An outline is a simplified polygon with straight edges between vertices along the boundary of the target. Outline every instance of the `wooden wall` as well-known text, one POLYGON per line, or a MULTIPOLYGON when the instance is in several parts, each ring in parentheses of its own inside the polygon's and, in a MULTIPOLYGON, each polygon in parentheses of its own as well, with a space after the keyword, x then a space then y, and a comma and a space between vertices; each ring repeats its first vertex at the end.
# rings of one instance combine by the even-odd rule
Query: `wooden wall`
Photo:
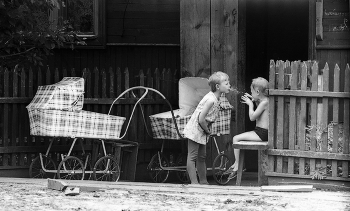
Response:
MULTIPOLYGON (((339 64, 340 69, 346 69, 346 64, 350 62, 350 4, 348 0, 318 0, 316 1, 311 1, 311 10, 310 15, 313 17, 310 17, 311 25, 314 25, 317 31, 310 35, 315 41, 314 51, 314 55, 309 59, 314 59, 319 61, 319 66, 323 67, 327 61, 330 68, 330 73, 332 76, 335 64, 339 64), (319 33, 317 30, 317 23, 315 19, 317 13, 316 2, 320 2, 323 8, 322 13, 322 19, 321 26, 322 38, 314 35, 319 33), (316 14, 312 14, 312 10, 316 10, 313 12, 316 14)), ((340 83, 340 88, 344 87, 344 83, 340 83)), ((333 88, 333 83, 331 83, 329 88, 333 88)), ((344 77, 344 73, 341 72, 341 77, 344 77)))
POLYGON ((136 43, 151 44, 155 43, 160 44, 180 44, 180 2, 177 0, 106 0, 107 9, 107 43, 136 43))
MULTIPOLYGON (((156 68, 161 72, 164 70, 178 80, 180 73, 180 50, 179 46, 180 40, 180 17, 180 2, 176 0, 106 0, 106 28, 107 41, 105 49, 91 49, 87 48, 81 49, 55 49, 54 55, 50 56, 41 70, 43 77, 48 68, 53 72, 57 72, 60 76, 66 72, 70 73, 74 67, 74 75, 82 78, 84 67, 95 74, 94 70, 107 73, 111 70, 115 71, 119 68, 122 74, 125 75, 125 69, 128 68, 129 78, 129 87, 138 85, 140 81, 140 72, 141 68, 145 74, 150 69, 152 76, 156 68)), ((140 145, 137 176, 136 179, 140 181, 146 181, 150 179, 145 168, 150 158, 160 147, 160 142, 152 141, 144 135, 144 128, 139 130, 134 128, 132 134, 142 141, 152 145, 140 145)), ((14 176, 27 177, 28 173, 27 169, 29 164, 27 162, 23 169, 22 163, 20 168, 9 171, 4 171, 0 172, 0 176, 14 176)), ((177 106, 178 98, 176 93, 178 89, 172 89, 176 92, 172 94, 169 99, 174 106, 177 106)), ((46 80, 47 84, 59 80, 52 75, 46 80)), ((27 99, 22 105, 21 113, 26 114, 23 106, 31 101, 27 99)), ((1 106, 5 106, 8 102, 1 97, 1 106)), ((100 77, 99 81, 102 83, 102 74, 98 74, 93 77, 100 77)), ((94 93, 103 98, 103 94, 99 88, 99 93, 94 93)), ((0 124, 0 131, 5 131, 3 124, 0 124)), ((121 80, 122 87, 125 87, 125 81, 121 80)), ((4 167, 3 170, 13 167, 4 167)), ((173 145, 166 144, 168 148, 173 145)), ((34 74, 38 74, 37 68, 34 74)), ((100 113, 103 110, 95 110, 100 113)), ((145 75, 146 81, 149 76, 145 75)), ((155 113, 160 112, 153 109, 155 113)), ((140 119, 136 120, 141 123, 140 119)), ((29 130, 29 123, 27 126, 29 130)))

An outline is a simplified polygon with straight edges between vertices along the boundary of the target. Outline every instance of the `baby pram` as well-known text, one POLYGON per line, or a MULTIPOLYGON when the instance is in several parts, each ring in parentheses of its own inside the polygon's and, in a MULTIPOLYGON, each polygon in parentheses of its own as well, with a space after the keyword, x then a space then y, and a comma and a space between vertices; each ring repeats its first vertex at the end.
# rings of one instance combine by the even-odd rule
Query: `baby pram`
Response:
MULTIPOLYGON (((179 109, 153 115, 150 116, 151 126, 154 139, 159 139, 163 140, 161 150, 151 158, 151 160, 147 168, 151 177, 154 182, 164 182, 167 180, 170 171, 174 171, 177 173, 177 177, 183 182, 188 182, 188 179, 186 169, 186 154, 179 156, 173 167, 164 154, 164 140, 184 140, 183 132, 184 128, 201 99, 210 91, 207 78, 190 77, 180 79, 179 84, 179 109), (173 121, 172 114, 175 116, 176 122, 173 121)), ((215 136, 225 135, 230 133, 231 111, 232 107, 229 103, 226 97, 223 94, 220 99, 221 102, 219 115, 217 119, 212 125, 212 140, 214 141, 217 153, 218 154, 214 160, 212 168, 208 168, 208 170, 212 170, 213 177, 218 184, 227 184, 227 178, 229 176, 224 173, 232 164, 228 156, 224 154, 224 151, 220 151, 216 140, 215 136)))
POLYGON ((127 128, 123 136, 120 136, 121 130, 126 118, 117 116, 110 115, 113 104, 125 93, 122 93, 112 104, 108 114, 104 114, 87 111, 82 110, 84 97, 84 79, 77 77, 65 77, 59 82, 55 84, 43 86, 39 86, 36 94, 31 102, 27 107, 30 121, 30 134, 36 136, 51 137, 46 154, 39 153, 39 156, 34 159, 31 164, 29 170, 30 177, 39 178, 56 177, 56 173, 59 179, 84 179, 85 174, 93 175, 94 180, 113 181, 118 181, 120 174, 120 169, 118 161, 113 157, 106 154, 105 141, 115 142, 118 141, 118 144, 127 144, 137 146, 136 142, 125 141, 121 140, 125 135, 127 128), (104 156, 98 159, 92 169, 91 160, 88 156, 83 160, 75 156, 70 156, 77 139, 81 143, 83 154, 85 153, 82 142, 82 138, 97 139, 101 140, 104 156), (67 155, 60 154, 62 159, 57 168, 55 163, 49 154, 51 148, 55 137, 64 138, 72 138, 73 142, 67 155))

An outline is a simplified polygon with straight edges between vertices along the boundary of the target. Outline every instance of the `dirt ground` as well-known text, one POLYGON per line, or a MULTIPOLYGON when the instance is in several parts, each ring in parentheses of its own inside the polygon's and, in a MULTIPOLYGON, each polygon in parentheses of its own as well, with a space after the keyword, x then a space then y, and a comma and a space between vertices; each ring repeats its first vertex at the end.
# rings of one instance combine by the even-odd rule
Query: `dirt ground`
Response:
POLYGON ((268 211, 271 210, 308 210, 327 211, 350 210, 350 192, 327 192, 319 190, 314 190, 311 192, 294 193, 296 192, 262 192, 259 187, 246 187, 207 185, 156 184, 154 183, 142 183, 120 182, 114 183, 90 181, 84 181, 69 183, 69 186, 80 187, 80 194, 75 196, 66 196, 63 191, 49 189, 47 180, 43 180, 11 178, 0 178, 0 204, 1 210, 14 210, 18 211, 25 210, 95 210, 200 210, 254 210, 268 211), (95 192, 87 191, 87 187, 101 189, 95 192))

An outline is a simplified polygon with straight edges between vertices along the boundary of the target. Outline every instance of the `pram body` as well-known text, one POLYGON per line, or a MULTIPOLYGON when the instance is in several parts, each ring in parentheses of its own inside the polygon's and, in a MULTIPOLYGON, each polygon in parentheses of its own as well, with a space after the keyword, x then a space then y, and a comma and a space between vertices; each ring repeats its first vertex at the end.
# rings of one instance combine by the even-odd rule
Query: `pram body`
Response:
POLYGON ((104 143, 106 139, 116 144, 120 147, 124 146, 137 146, 137 143, 128 141, 121 141, 120 133, 126 118, 108 114, 104 114, 82 110, 84 102, 84 79, 77 77, 65 77, 59 82, 51 85, 39 86, 36 94, 31 102, 27 107, 30 123, 30 134, 34 136, 42 136, 51 137, 51 141, 47 151, 45 155, 41 153, 32 162, 30 166, 30 176, 40 178, 51 177, 55 177, 56 173, 59 179, 84 179, 85 173, 92 174, 95 180, 112 181, 118 181, 120 174, 119 163, 114 157, 107 155, 104 143), (82 160, 79 158, 71 155, 72 150, 78 138, 82 146, 83 154, 85 154, 81 138, 98 139, 102 142, 104 156, 97 160, 93 169, 91 165, 91 160, 88 155, 82 160), (52 137, 60 137, 73 138, 73 142, 67 155, 61 154, 62 159, 57 168, 55 163, 48 155, 54 139, 52 137))
POLYGON ((77 138, 113 139, 119 139, 120 133, 124 122, 126 118, 122 117, 104 114, 82 110, 84 98, 84 79, 77 77, 65 77, 59 82, 55 84, 43 86, 39 86, 36 94, 30 104, 26 107, 28 111, 30 122, 30 134, 34 136, 66 137, 77 138))

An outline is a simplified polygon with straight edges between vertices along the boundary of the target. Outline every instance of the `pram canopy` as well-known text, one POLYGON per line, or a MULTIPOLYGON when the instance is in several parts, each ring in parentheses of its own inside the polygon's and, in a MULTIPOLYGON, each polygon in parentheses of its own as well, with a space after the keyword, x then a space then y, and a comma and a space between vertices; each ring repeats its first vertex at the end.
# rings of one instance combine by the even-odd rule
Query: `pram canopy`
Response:
MULTIPOLYGON (((208 79, 204 78, 196 77, 188 77, 179 79, 179 109, 174 110, 174 114, 179 131, 182 136, 184 128, 201 99, 210 91, 210 87, 208 84, 208 79)), ((172 116, 170 111, 149 116, 150 117, 152 130, 153 134, 153 138, 158 139, 181 139, 176 130, 175 124, 173 123, 172 116)), ((221 103, 220 104, 221 109, 218 117, 212 125, 211 131, 215 134, 229 134, 230 132, 231 109, 233 108, 228 101, 224 94, 220 98, 221 103)))
POLYGON ((80 110, 83 108, 84 94, 84 79, 79 77, 65 77, 59 82, 51 85, 39 86, 35 96, 31 102, 26 108, 29 109, 33 109, 37 108, 42 109, 65 110, 70 111, 80 110))

